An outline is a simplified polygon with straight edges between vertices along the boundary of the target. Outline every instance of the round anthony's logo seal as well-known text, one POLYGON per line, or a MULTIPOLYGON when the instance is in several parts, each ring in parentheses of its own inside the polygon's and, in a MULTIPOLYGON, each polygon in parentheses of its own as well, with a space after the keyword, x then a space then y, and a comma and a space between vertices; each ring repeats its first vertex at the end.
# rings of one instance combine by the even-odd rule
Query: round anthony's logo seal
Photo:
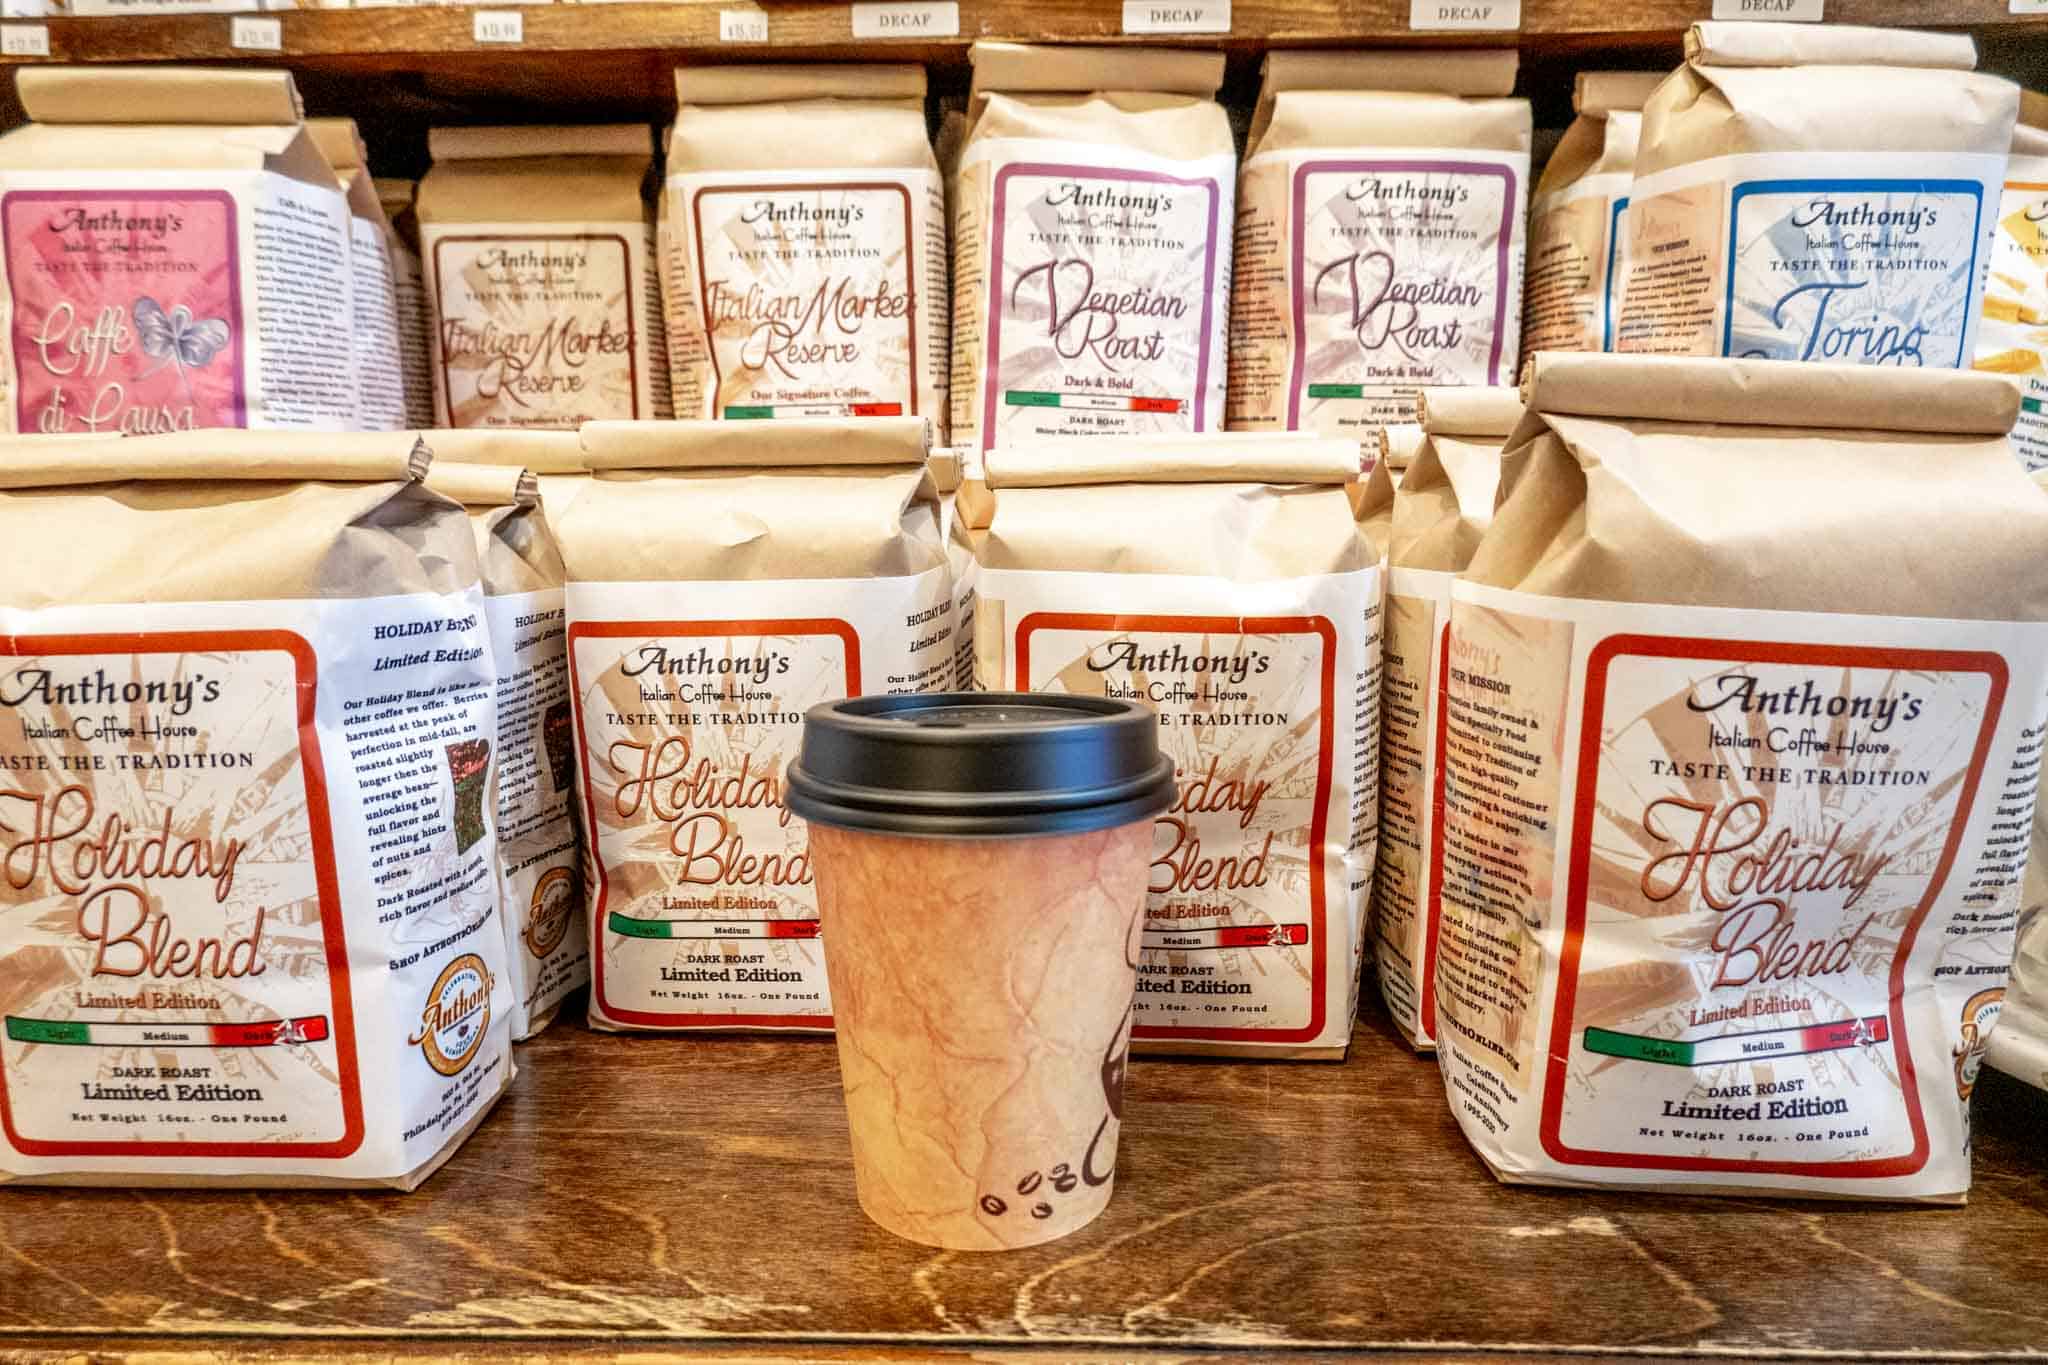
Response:
POLYGON ((447 964, 431 988, 421 1015, 421 1027, 409 1042, 421 1048, 429 1064, 441 1075, 454 1076, 463 1070, 481 1049, 490 1021, 491 972, 479 956, 466 953, 447 964))
POLYGON ((2000 1013, 2005 992, 2002 987, 1979 991, 1968 999, 1962 1010, 1960 1034, 1953 1055, 1956 1081, 1960 1098, 1966 1101, 1971 1098, 1988 1041, 1988 1036, 2000 1013))
POLYGON ((548 871, 535 885, 530 902, 528 923, 522 936, 528 952, 537 959, 545 959, 563 942, 569 926, 575 900, 576 878, 572 868, 558 867, 548 871))

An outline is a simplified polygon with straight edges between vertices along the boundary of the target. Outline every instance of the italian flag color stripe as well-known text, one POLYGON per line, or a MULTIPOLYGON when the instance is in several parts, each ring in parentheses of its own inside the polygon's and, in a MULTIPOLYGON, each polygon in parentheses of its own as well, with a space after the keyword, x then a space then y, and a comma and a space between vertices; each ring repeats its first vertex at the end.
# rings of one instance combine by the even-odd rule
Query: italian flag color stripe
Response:
POLYGON ((903 408, 900 403, 829 403, 811 404, 797 403, 770 405, 733 405, 725 408, 722 415, 727 420, 759 420, 781 418, 856 417, 902 416, 903 408))
POLYGON ((634 938, 678 940, 813 939, 819 936, 819 921, 811 919, 731 920, 656 920, 632 918, 615 911, 608 915, 607 926, 612 933, 634 938))
POLYGON ((5 1023, 9 1041, 36 1044, 115 1047, 254 1047, 324 1041, 330 1034, 325 1016, 310 1016, 291 1020, 228 1024, 182 1023, 135 1023, 36 1019, 8 1016, 5 1023))
POLYGON ((1275 924, 1145 930, 1142 944, 1147 949, 1194 951, 1263 947, 1302 946, 1308 942, 1307 924, 1275 924))
POLYGON ((1098 395, 1044 391, 1006 391, 1005 400, 1007 406, 1059 408, 1075 410, 1165 413, 1178 413, 1181 409, 1180 401, 1172 398, 1142 397, 1123 395, 1098 395))
POLYGON ((1889 1041, 1889 1022, 1883 1015, 1861 1019, 1688 1041, 1625 1033, 1594 1027, 1587 1028, 1583 1039, 1586 1051, 1605 1056, 1684 1067, 1693 1067, 1805 1055, 1889 1041))

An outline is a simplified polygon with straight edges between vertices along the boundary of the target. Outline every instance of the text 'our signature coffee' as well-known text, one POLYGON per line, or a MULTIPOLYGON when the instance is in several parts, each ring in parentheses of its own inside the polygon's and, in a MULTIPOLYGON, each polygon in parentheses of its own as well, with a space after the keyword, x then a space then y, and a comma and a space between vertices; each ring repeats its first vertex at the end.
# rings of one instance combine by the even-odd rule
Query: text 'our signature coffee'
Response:
POLYGON ((1304 430, 1369 440, 1378 426, 1411 418, 1416 391, 1428 385, 1496 385, 1513 381, 1519 350, 1525 221, 1532 131, 1529 101, 1510 97, 1519 64, 1514 51, 1407 53, 1278 51, 1268 54, 1244 164, 1237 225, 1228 413, 1231 430, 1304 430))
POLYGON ((114 442, 71 442, 10 450, 0 466, 0 574, 10 586, 0 625, 0 1182, 414 1186, 451 1154, 510 1082, 509 998, 494 860, 492 664, 472 533, 460 508, 419 485, 426 454, 412 436, 210 432, 114 442))
POLYGON ((2048 503, 2014 462, 2005 438, 2019 398, 2000 378, 1956 372, 1548 353, 1539 356, 1503 499, 1455 592, 1448 656, 1437 1025, 1450 1104, 1469 1139, 1504 1180, 1953 1201, 1969 1188, 1969 1093, 2009 972, 2048 707, 2048 579, 2014 571, 2048 541, 2048 503))
POLYGON ((1213 97, 1224 73, 1221 53, 1046 46, 982 42, 973 45, 974 87, 952 192, 954 287, 951 439, 976 450, 1048 437, 1187 433, 1222 428, 1235 164, 1229 117, 1213 97))
POLYGON ((589 425, 582 436, 591 476, 556 526, 567 570, 568 645, 591 885, 592 1023, 605 1029, 828 1029, 830 1015, 807 830, 784 803, 784 780, 810 706, 854 695, 944 690, 955 672, 953 604, 921 418, 589 425))
POLYGON ((1133 1038, 1139 1051, 1341 1058, 1351 1035, 1377 826, 1380 559, 1355 520, 1360 464, 1357 442, 1280 434, 1206 438, 1132 438, 1063 442, 989 453, 983 496, 962 501, 954 539, 976 555, 976 678, 983 688, 1065 693, 1147 703, 1159 713, 1159 746, 1174 762, 1178 786, 1173 806, 1156 820, 1133 1038))

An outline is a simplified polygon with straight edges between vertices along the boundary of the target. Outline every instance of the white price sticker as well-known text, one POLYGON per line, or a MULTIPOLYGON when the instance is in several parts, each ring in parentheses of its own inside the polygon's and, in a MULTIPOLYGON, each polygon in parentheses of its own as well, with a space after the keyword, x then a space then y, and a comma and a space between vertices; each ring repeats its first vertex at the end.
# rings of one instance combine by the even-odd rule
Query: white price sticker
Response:
POLYGON ((477 44, 523 44, 523 14, 515 10, 477 10, 473 17, 473 38, 477 44))
POLYGON ((769 24, 767 12, 752 8, 751 10, 721 10, 719 15, 720 25, 720 41, 728 43, 767 43, 769 39, 769 24))
POLYGON ((1410 29, 1425 31, 1514 31, 1520 28, 1521 0, 1410 0, 1410 29))
POLYGON ((276 53, 282 50, 281 21, 274 18, 235 16, 231 18, 230 45, 235 49, 276 53))
POLYGON ((957 0, 892 0, 884 3, 855 3, 851 5, 852 33, 855 39, 914 37, 954 37, 960 32, 959 7, 957 0))
POLYGON ((46 57, 50 55, 49 31, 45 24, 0 24, 0 56, 46 57))
POLYGON ((1124 0, 1122 29, 1125 34, 1226 33, 1231 30, 1231 5, 1229 0, 1148 0, 1124 0))
POLYGON ((1718 20, 1822 22, 1824 0, 1713 0, 1713 17, 1718 20))

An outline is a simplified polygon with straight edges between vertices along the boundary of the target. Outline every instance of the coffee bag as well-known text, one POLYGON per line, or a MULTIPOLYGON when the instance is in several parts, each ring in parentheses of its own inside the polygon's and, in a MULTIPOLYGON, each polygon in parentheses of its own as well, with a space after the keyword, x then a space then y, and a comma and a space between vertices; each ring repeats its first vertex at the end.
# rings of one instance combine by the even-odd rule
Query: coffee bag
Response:
POLYGON ((1239 209, 1230 365, 1229 423, 1232 430, 1310 430, 1364 441, 1384 423, 1407 420, 1420 386, 1512 382, 1518 356, 1531 131, 1530 104, 1510 97, 1519 60, 1512 50, 1427 53, 1270 52, 1248 142, 1239 209))
POLYGON ((1521 417, 1520 393, 1508 388, 1425 389, 1417 403, 1423 442, 1395 490, 1390 521, 1382 694, 1380 825, 1373 912, 1373 936, 1380 990, 1395 1025, 1412 1046, 1425 1052, 1436 1047, 1435 984, 1439 936, 1439 890, 1433 877, 1447 733, 1444 696, 1453 581, 1470 559, 1491 520, 1501 469, 1501 448, 1521 417))
POLYGON ((415 207, 417 181, 379 177, 372 181, 393 231, 389 243, 399 335, 400 359, 408 426, 423 428, 434 426, 431 344, 432 324, 418 251, 419 237, 415 207))
POLYGON ((510 998, 494 876, 492 674, 474 541, 460 508, 420 487, 426 452, 412 436, 209 432, 128 441, 48 443, 0 461, 0 573, 9 585, 0 642, 0 1180, 98 1184, 415 1186, 452 1153, 508 1085, 510 998))
POLYGON ((925 73, 918 65, 687 67, 677 71, 678 116, 669 146, 666 210, 670 221, 667 294, 676 415, 709 418, 925 416, 945 431, 950 329, 944 192, 924 120, 925 73))
POLYGON ((1375 841, 1380 593, 1378 554, 1360 533, 1352 493, 1362 474, 1356 442, 1283 436, 1068 441, 987 455, 988 504, 977 535, 977 681, 985 687, 1146 700, 1161 712, 1161 747, 1175 759, 1180 787, 1175 804, 1157 823, 1133 1037, 1140 1051, 1341 1058, 1351 1034, 1375 841))
POLYGON ((954 294, 952 441, 977 450, 1053 436, 1196 432, 1221 428, 1223 413, 1235 164, 1229 122, 1213 97, 1223 75, 1222 54, 979 42, 973 46, 974 86, 953 194, 954 294))
POLYGON ((515 1042, 536 1035, 551 1022, 562 999, 589 980, 589 960, 574 808, 574 730, 566 664, 562 560, 542 510, 535 475, 515 467, 437 462, 428 475, 429 488, 466 506, 476 538, 486 622, 495 672, 496 764, 493 772, 501 913, 511 994, 510 1031, 515 1042))
POLYGON ((533 474, 550 534, 566 512, 569 504, 590 480, 579 433, 504 429, 437 430, 431 436, 436 463, 494 466, 533 474))
POLYGON ((2007 976, 2048 703, 2048 577, 2027 569, 2048 532, 2048 503, 2015 465, 2005 438, 2018 397, 1991 375, 1547 353, 1537 357, 1528 412, 1511 441, 1512 484, 1455 591, 1448 664, 1437 1018, 1450 1103, 1471 1142, 1504 1180, 1921 1200, 1960 1200, 1969 1183, 1966 1067, 2007 976))
POLYGON ((2011 82, 1973 72, 1975 50, 1969 37, 1827 24, 1695 23, 1686 40, 1687 61, 1646 102, 1627 219, 1626 274, 1614 348, 1627 352, 1953 368, 1969 366, 2019 92, 2011 82))
POLYGON ((2014 129, 1976 347, 1974 368, 2010 376, 2024 397, 2012 437, 2015 452, 2029 471, 2048 469, 2048 342, 2048 239, 2042 228, 2048 221, 2048 97, 2023 91, 2020 120, 2014 129))
POLYGON ((350 258, 353 344, 352 371, 357 390, 357 425, 364 430, 400 430, 409 426, 397 306, 392 229, 367 168, 367 152, 353 118, 309 119, 306 130, 342 184, 351 214, 350 258))
POLYGON ((601 1029, 830 1029, 831 1021, 806 831, 782 802, 783 770, 796 753, 804 711, 820 701, 867 693, 944 690, 954 670, 952 602, 921 418, 830 422, 591 424, 582 434, 592 476, 557 528, 568 572, 568 644, 590 865, 593 974, 590 1021, 601 1029))
POLYGON ((661 418, 669 414, 668 375, 648 192, 653 160, 650 130, 640 124, 593 127, 437 128, 429 136, 434 165, 420 184, 418 206, 426 283, 434 318, 432 369, 438 426, 573 428, 588 420, 661 418))
POLYGON ((0 138, 0 258, 4 258, 7 343, 0 355, 7 395, 0 430, 131 435, 211 427, 350 428, 358 421, 351 344, 350 212, 337 180, 301 126, 299 97, 288 72, 169 68, 37 68, 17 71, 17 91, 32 123, 0 138))
POLYGON ((1531 206, 1528 276, 1522 350, 1526 355, 1541 350, 1600 351, 1613 349, 1614 306, 1623 216, 1628 205, 1644 102, 1664 78, 1663 72, 1579 72, 1574 85, 1574 119, 1542 171, 1531 206))

